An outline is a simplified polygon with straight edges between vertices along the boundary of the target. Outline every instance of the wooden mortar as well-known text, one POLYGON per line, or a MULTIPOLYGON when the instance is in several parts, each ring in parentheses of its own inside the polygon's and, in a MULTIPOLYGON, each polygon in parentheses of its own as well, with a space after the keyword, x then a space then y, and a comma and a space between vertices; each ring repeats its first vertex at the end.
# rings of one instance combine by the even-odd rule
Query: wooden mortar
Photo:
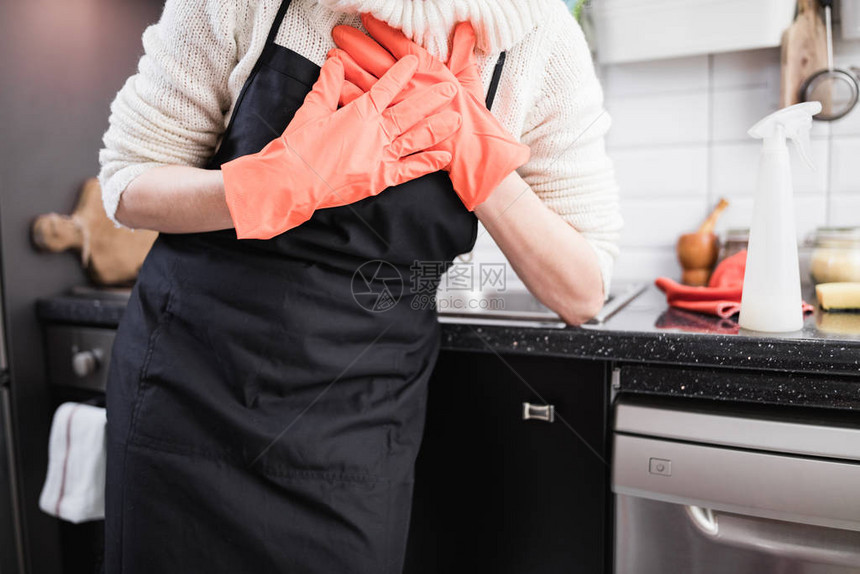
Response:
POLYGON ((721 199, 719 203, 705 221, 696 232, 681 235, 677 243, 677 256, 682 268, 681 282, 686 285, 695 286, 706 286, 719 254, 719 240, 713 230, 719 217, 729 204, 725 199, 721 199))

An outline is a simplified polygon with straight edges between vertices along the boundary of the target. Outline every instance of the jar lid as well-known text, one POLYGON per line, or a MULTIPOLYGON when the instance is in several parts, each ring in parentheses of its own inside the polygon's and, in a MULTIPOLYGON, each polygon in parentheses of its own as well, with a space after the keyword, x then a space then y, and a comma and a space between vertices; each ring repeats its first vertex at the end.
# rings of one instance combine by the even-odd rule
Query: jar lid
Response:
POLYGON ((749 228, 743 227, 737 227, 733 228, 728 228, 724 233, 724 242, 748 242, 749 238, 749 228))
POLYGON ((837 240, 860 241, 860 227, 818 227, 813 234, 814 239, 818 241, 827 240, 837 240))

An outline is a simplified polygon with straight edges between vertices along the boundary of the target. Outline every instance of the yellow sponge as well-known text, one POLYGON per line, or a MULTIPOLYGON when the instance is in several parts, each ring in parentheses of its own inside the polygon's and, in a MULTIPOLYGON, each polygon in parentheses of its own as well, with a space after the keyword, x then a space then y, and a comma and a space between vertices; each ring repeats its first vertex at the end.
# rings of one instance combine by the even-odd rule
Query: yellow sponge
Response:
POLYGON ((839 282, 835 283, 824 283, 816 285, 816 295, 819 303, 824 310, 837 309, 843 309, 860 310, 860 282, 839 282))

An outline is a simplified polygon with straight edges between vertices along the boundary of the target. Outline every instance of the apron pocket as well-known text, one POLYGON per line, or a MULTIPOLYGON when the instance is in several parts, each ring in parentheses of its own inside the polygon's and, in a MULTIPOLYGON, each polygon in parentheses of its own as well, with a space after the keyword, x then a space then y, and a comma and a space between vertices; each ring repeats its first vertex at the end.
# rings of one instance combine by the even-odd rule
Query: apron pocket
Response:
POLYGON ((362 483, 387 479, 391 427, 396 418, 392 389, 407 384, 395 374, 370 374, 361 371, 361 364, 352 366, 356 372, 336 380, 289 359, 291 350, 300 340, 285 339, 280 331, 246 330, 246 324, 237 326, 228 321, 220 327, 198 316, 198 309, 183 300, 188 294, 184 290, 172 294, 166 313, 153 336, 142 373, 133 434, 129 441, 154 449, 217 460, 261 474, 301 479, 314 478, 362 483))

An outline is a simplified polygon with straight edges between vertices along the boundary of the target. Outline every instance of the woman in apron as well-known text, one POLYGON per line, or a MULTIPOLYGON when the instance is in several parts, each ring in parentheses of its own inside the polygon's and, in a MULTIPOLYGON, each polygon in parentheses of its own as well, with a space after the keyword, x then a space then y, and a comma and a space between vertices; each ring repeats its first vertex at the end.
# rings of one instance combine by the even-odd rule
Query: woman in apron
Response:
MULTIPOLYGON (((115 339, 107 388, 108 434, 105 572, 181 572, 398 573, 402 568, 410 511, 414 463, 422 437, 428 381, 439 350, 439 330, 434 306, 422 304, 428 286, 435 291, 439 277, 422 278, 422 291, 409 289, 418 262, 433 262, 447 268, 455 256, 473 249, 478 221, 454 190, 449 175, 430 164, 422 177, 405 175, 387 190, 370 190, 363 198, 332 196, 292 227, 264 239, 240 238, 237 228, 187 232, 165 223, 144 264, 115 339)), ((254 157, 290 126, 321 74, 319 65, 275 40, 302 8, 285 0, 255 14, 268 25, 265 42, 236 99, 216 153, 202 166, 212 172, 240 158, 254 157)), ((576 280, 559 271, 554 288, 534 288, 548 300, 579 297, 578 316, 570 311, 571 323, 586 317, 606 287, 605 269, 598 250, 533 193, 520 211, 531 221, 508 233, 499 223, 486 223, 530 284, 540 277, 536 269, 561 254, 582 262, 576 280), (529 261, 522 253, 535 251, 534 228, 572 245, 529 261)), ((485 211, 499 221, 505 206, 524 192, 519 177, 493 194, 508 194, 485 211)), ((496 53, 486 84, 486 108, 490 108, 504 72, 505 57, 496 53)), ((344 83, 344 111, 373 86, 344 83)), ((436 104, 414 105, 425 116, 449 112, 443 97, 436 104)), ((122 207, 132 225, 142 227, 130 193, 122 207)), ((420 153, 448 138, 453 127, 413 151, 420 153)), ((331 161, 337 164, 350 149, 332 145, 331 161)), ((106 209, 119 226, 118 207, 106 194, 106 209)), ((161 25, 184 4, 169 1, 161 25)), ((238 7, 228 17, 239 23, 250 9, 238 7)), ((109 130, 103 164, 109 163, 112 143, 109 130)), ((416 64, 397 62, 412 75, 416 64)), ((601 232, 614 233, 613 227, 604 220, 601 232)), ((611 199, 614 189, 608 184, 604 194, 611 199)), ((210 3, 215 12, 228 3, 210 3)))

